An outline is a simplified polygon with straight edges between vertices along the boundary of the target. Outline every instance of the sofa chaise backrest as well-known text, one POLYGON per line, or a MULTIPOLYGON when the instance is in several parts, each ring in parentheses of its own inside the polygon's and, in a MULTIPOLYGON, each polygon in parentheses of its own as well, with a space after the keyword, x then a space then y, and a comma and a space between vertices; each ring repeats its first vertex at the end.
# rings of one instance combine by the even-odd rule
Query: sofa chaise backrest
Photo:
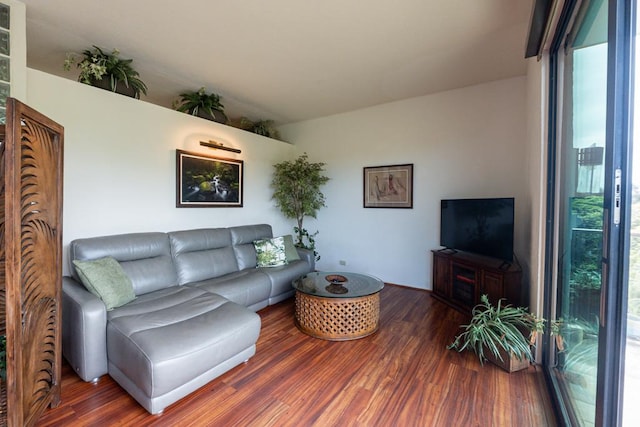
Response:
POLYGON ((239 269, 242 270, 255 267, 256 263, 256 252, 253 243, 255 240, 273 238, 271 225, 265 224, 259 224, 257 225, 237 226, 229 229, 232 243, 239 269))
MULTIPOLYGON (((127 275, 131 280, 135 294, 140 295, 177 285, 178 279, 171 252, 171 248, 168 235, 161 232, 149 232, 145 233, 132 233, 123 235, 105 236, 74 240, 70 245, 70 260, 91 260, 110 256, 118 261, 127 275)), ((72 275, 77 281, 81 280, 72 264, 71 269, 72 275)))

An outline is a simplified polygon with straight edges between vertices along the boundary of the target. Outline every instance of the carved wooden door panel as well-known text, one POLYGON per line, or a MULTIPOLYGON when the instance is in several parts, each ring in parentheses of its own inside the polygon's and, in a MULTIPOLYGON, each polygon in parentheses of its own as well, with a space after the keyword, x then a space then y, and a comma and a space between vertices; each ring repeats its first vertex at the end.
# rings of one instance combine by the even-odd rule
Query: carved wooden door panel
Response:
POLYGON ((10 426, 33 425, 48 405, 57 406, 60 398, 61 356, 60 298, 62 270, 62 190, 63 168, 63 127, 15 99, 9 98, 7 102, 7 117, 5 141, 2 153, 2 163, 4 171, 2 191, 4 214, 0 238, 2 238, 6 300, 7 372, 7 421, 10 426))

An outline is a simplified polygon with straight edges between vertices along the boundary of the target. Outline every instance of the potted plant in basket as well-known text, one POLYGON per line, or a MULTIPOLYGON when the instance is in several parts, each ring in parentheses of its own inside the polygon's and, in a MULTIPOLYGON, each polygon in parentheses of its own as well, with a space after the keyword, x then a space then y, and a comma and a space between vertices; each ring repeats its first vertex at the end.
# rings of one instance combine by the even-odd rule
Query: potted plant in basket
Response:
POLYGON ((65 70, 69 71, 74 63, 81 70, 77 81, 104 89, 109 90, 128 96, 140 99, 140 93, 147 94, 147 88, 144 82, 139 78, 139 74, 132 66, 132 59, 123 59, 119 57, 119 51, 115 48, 111 53, 107 53, 99 47, 93 46, 92 50, 84 50, 82 54, 84 58, 76 63, 77 55, 72 53, 68 54, 66 59, 63 65, 65 70))
POLYGON ((323 175, 325 163, 309 163, 307 154, 305 153, 293 161, 285 161, 274 165, 275 170, 271 185, 274 190, 272 198, 275 199, 277 205, 286 217, 296 219, 298 225, 293 228, 297 238, 295 246, 312 250, 317 260, 321 259, 315 249, 315 237, 319 232, 311 234, 303 227, 304 216, 316 217, 317 211, 322 207, 326 206, 324 196, 319 188, 330 179, 323 175), (303 242, 306 238, 307 243, 303 242))
POLYGON ((470 323, 462 326, 464 329, 447 348, 460 351, 467 349, 475 352, 482 365, 486 359, 492 362, 509 372, 525 369, 533 359, 531 348, 535 346, 538 335, 544 331, 544 320, 528 312, 525 308, 508 305, 503 305, 500 299, 495 307, 490 303, 487 295, 482 295, 480 304, 476 305, 473 309, 470 323))
POLYGON ((203 86, 196 92, 185 92, 180 94, 180 99, 174 102, 174 109, 178 111, 194 115, 203 118, 224 124, 228 121, 224 111, 224 107, 220 101, 220 96, 214 93, 208 94, 203 86))

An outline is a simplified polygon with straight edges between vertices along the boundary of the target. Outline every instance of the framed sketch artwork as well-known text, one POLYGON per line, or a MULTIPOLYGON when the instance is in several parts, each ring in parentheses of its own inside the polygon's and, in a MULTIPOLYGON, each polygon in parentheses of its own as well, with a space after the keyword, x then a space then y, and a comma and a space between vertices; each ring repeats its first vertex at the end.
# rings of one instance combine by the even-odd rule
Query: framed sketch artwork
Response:
POLYGON ((413 208, 413 164, 397 165, 368 167, 364 167, 364 200, 363 202, 364 208, 413 208))
POLYGON ((177 186, 176 190, 177 196, 176 207, 242 207, 243 199, 243 160, 238 160, 214 157, 180 150, 176 150, 176 156, 177 186))

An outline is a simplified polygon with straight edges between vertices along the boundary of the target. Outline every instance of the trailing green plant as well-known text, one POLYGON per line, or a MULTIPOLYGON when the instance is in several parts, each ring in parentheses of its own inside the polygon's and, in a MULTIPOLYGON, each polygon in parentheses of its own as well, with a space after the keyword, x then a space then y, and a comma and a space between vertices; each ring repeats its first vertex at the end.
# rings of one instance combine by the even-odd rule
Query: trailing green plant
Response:
POLYGON ((203 86, 198 91, 184 92, 179 95, 180 99, 175 101, 173 105, 174 109, 178 111, 193 115, 197 115, 200 113, 205 113, 213 117, 222 117, 223 123, 227 121, 227 117, 224 113, 224 107, 220 100, 220 95, 213 93, 208 94, 203 86))
POLYGON ((82 51, 83 59, 77 62, 77 54, 68 53, 63 65, 64 69, 69 71, 74 63, 80 71, 78 81, 86 84, 93 85, 104 79, 109 79, 109 86, 112 91, 116 91, 118 82, 122 82, 127 88, 131 88, 134 92, 136 98, 140 98, 140 93, 147 94, 147 85, 139 78, 139 74, 132 66, 133 59, 123 59, 119 57, 120 52, 116 49, 109 53, 105 53, 103 49, 94 45, 92 50, 88 49, 82 51))
POLYGON ((325 197, 320 188, 330 179, 323 175, 325 163, 309 163, 307 153, 305 153, 292 161, 285 161, 274 165, 274 174, 271 185, 274 190, 272 198, 285 216, 296 220, 295 232, 297 240, 294 244, 298 247, 307 248, 311 247, 318 261, 320 257, 315 250, 315 237, 319 231, 311 234, 302 226, 305 216, 316 218, 318 209, 325 207, 325 197), (306 238, 308 243, 303 242, 306 238))
POLYGON ((525 308, 502 304, 500 299, 495 307, 489 301, 487 295, 482 295, 480 304, 476 305, 473 309, 470 323, 462 326, 464 329, 447 348, 459 351, 470 350, 475 352, 482 365, 486 359, 485 351, 490 351, 498 360, 503 361, 500 350, 513 355, 520 360, 526 359, 533 361, 531 347, 535 344, 538 334, 544 330, 544 319, 539 318, 527 312, 525 308), (530 335, 526 338, 522 331, 530 335))
POLYGON ((312 251, 316 261, 320 261, 321 257, 316 250, 315 245, 315 236, 320 232, 316 231, 315 233, 311 234, 305 229, 300 230, 298 227, 294 227, 294 233, 298 236, 298 240, 295 245, 295 246, 306 249, 312 251), (307 243, 303 243, 306 238, 307 243))

